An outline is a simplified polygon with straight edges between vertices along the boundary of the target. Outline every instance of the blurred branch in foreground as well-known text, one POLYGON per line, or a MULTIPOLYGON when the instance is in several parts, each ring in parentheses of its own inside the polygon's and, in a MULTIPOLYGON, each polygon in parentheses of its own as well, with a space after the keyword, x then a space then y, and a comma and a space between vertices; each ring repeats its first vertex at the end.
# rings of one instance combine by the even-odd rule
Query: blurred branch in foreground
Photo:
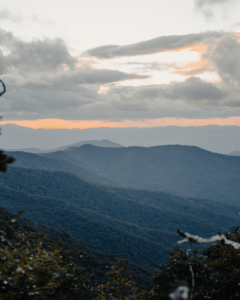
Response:
MULTIPOLYGON (((16 160, 12 157, 9 157, 0 150, 0 171, 5 172, 7 169, 7 164, 13 163, 16 160)), ((2 84, 3 90, 0 94, 0 98, 6 91, 6 87, 2 80, 0 80, 1 84, 2 84)))
POLYGON ((240 244, 231 240, 227 239, 224 234, 219 233, 219 235, 212 236, 211 238, 202 238, 198 236, 189 234, 190 233, 184 233, 183 231, 179 230, 177 232, 180 236, 184 237, 184 239, 180 241, 178 241, 178 244, 181 244, 186 242, 191 243, 195 243, 199 244, 216 242, 218 241, 222 241, 224 244, 229 245, 236 249, 240 249, 240 244))

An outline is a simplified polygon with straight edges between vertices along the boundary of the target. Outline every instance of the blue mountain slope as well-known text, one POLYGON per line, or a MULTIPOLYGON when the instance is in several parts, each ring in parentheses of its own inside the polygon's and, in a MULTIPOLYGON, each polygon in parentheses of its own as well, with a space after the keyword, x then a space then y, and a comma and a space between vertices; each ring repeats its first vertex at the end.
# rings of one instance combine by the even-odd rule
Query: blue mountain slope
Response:
POLYGON ((184 196, 192 196, 211 199, 234 205, 240 205, 240 157, 231 156, 218 154, 207 151, 197 147, 172 145, 174 146, 159 146, 146 148, 142 147, 114 148, 103 148, 86 145, 78 148, 71 148, 65 151, 46 154, 44 156, 50 158, 56 158, 73 163, 109 180, 116 181, 118 185, 140 189, 146 189, 164 191, 184 196))
POLYGON ((40 169, 54 171, 63 171, 71 173, 89 181, 117 185, 113 180, 106 179, 102 176, 99 176, 93 172, 89 171, 82 167, 74 163, 74 161, 70 162, 56 157, 57 158, 52 157, 50 158, 46 157, 36 154, 32 153, 28 153, 20 151, 12 151, 14 152, 9 152, 16 160, 14 164, 16 166, 27 168, 40 169))
POLYGON ((189 232, 208 236, 219 231, 228 230, 230 226, 239 224, 238 208, 212 201, 196 198, 190 199, 161 192, 146 191, 120 188, 88 182, 70 173, 28 169, 16 167, 10 167, 7 174, 0 174, 0 205, 14 211, 23 208, 28 209, 27 217, 33 220, 65 231, 73 236, 91 244, 97 248, 119 257, 126 257, 131 261, 148 269, 155 267, 166 259, 171 248, 176 245, 177 238, 176 229, 180 228, 189 232))

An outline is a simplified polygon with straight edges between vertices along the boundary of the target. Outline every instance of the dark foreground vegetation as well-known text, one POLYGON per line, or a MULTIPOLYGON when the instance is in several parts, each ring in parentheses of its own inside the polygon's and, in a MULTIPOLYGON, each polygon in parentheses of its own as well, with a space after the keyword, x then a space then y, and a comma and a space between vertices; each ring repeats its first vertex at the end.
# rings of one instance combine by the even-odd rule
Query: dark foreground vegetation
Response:
MULTIPOLYGON (((216 300, 240 299, 240 258, 239 251, 228 245, 222 241, 203 250, 190 250, 186 251, 176 248, 171 252, 167 263, 159 266, 159 270, 155 270, 151 284, 143 270, 128 265, 125 259, 112 260, 99 253, 99 257, 93 255, 87 250, 77 248, 71 240, 72 238, 64 233, 45 226, 38 225, 26 219, 20 219, 20 213, 15 216, 2 207, 1 211, 0 246, 0 299, 6 300, 53 299, 131 299, 139 300, 144 299, 169 299, 169 295, 174 299, 193 299, 200 300, 206 298, 216 300), (177 298, 173 293, 179 286, 188 287, 186 298, 181 297, 177 298), (100 263, 100 259, 111 264, 107 267, 100 263), (53 244, 53 235, 56 241, 60 237, 64 242, 60 240, 53 244), (91 266, 86 268, 86 260, 91 266), (49 233, 50 238, 45 232, 49 233), (52 230, 54 234, 50 235, 52 230)), ((240 242, 240 232, 239 227, 233 227, 230 232, 225 234, 227 239, 240 242)))

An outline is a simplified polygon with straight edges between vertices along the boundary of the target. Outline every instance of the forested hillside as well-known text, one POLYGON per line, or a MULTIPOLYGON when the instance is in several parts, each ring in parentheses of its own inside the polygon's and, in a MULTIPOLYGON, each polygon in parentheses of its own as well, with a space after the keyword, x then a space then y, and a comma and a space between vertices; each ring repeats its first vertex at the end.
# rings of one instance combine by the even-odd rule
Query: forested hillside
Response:
POLYGON ((26 216, 34 221, 48 225, 67 232, 73 236, 93 245, 99 249, 119 257, 123 257, 147 269, 155 268, 157 264, 164 261, 177 240, 176 229, 179 228, 204 235, 214 234, 216 230, 223 231, 239 223, 238 208, 211 201, 197 198, 189 199, 162 192, 155 192, 120 188, 87 182, 70 173, 28 169, 16 167, 10 167, 7 174, 1 174, 0 195, 0 205, 14 212, 24 207, 27 211, 26 216))
POLYGON ((27 168, 40 169, 52 171, 62 171, 71 173, 78 176, 83 179, 94 182, 103 183, 114 185, 118 185, 118 183, 113 180, 98 175, 93 172, 88 170, 83 167, 79 166, 72 161, 72 163, 61 159, 51 157, 51 158, 36 154, 32 153, 28 153, 20 151, 15 152, 8 152, 16 158, 16 160, 13 166, 17 166, 27 168))
POLYGON ((87 145, 76 148, 70 148, 64 151, 38 155, 18 152, 11 152, 11 155, 17 158, 17 165, 31 168, 51 170, 60 170, 69 172, 87 180, 118 186, 169 192, 178 195, 190 197, 200 197, 223 202, 234 205, 240 205, 239 195, 240 193, 240 157, 223 155, 214 153, 195 147, 173 145, 175 146, 161 146, 145 148, 141 147, 115 148, 104 148, 87 145))
POLYGON ((86 145, 81 147, 69 149, 63 152, 52 153, 46 154, 46 157, 51 157, 72 162, 96 174, 117 182, 123 186, 144 189, 164 191, 184 196, 194 196, 223 202, 234 205, 240 205, 239 195, 240 193, 240 157, 236 157, 218 154, 207 151, 197 147, 185 146, 161 146, 145 148, 141 147, 115 148, 103 148, 86 145))
MULTIPOLYGON (((84 243, 79 240, 74 238, 65 232, 57 230, 55 228, 41 224, 38 224, 26 218, 22 217, 15 225, 14 223, 14 228, 17 232, 21 227, 29 233, 33 233, 34 232, 42 237, 46 235, 47 238, 41 247, 47 249, 48 246, 55 246, 60 239, 63 244, 63 249, 65 254, 73 251, 72 260, 81 267, 89 268, 89 274, 92 274, 91 280, 99 284, 106 278, 107 266, 115 265, 116 261, 113 256, 95 249, 92 245, 84 243), (85 250, 82 256, 81 260, 77 259, 78 254, 81 250, 85 250)), ((138 266, 131 264, 127 264, 125 267, 125 277, 132 275, 138 286, 142 288, 145 288, 151 284, 150 277, 151 274, 145 270, 138 267, 138 266)), ((6 208, 0 207, 0 220, 6 221, 15 217, 13 213, 9 212, 6 208)), ((11 243, 17 246, 15 240, 11 240, 11 243)), ((0 240, 0 249, 3 245, 0 240)))

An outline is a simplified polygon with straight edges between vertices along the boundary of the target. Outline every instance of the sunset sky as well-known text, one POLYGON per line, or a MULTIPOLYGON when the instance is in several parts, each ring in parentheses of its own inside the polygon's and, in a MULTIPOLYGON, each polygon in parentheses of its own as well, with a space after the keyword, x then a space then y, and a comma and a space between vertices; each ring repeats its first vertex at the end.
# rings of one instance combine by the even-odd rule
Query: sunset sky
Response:
POLYGON ((12 0, 2 0, 0 11, 0 77, 7 85, 7 92, 0 100, 0 113, 3 117, 1 124, 11 123, 32 128, 69 128, 120 127, 148 127, 174 125, 181 126, 201 126, 210 124, 227 125, 240 125, 240 1, 228 0, 153 0, 89 1, 65 0, 60 1, 12 0))

